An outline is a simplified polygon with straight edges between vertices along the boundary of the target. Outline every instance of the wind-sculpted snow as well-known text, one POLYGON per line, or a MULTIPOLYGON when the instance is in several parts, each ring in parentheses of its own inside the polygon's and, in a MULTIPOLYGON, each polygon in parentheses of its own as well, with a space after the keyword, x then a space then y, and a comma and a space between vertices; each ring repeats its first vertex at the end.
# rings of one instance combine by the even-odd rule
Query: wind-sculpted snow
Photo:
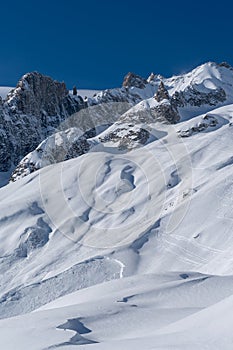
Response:
POLYGON ((149 274, 116 280, 81 290, 58 299, 35 312, 7 319, 0 320, 0 344, 9 350, 22 349, 51 349, 57 348, 64 349, 82 349, 81 344, 86 348, 102 350, 114 349, 135 350, 164 349, 168 350, 176 348, 182 350, 195 349, 230 349, 232 338, 232 312, 231 314, 233 284, 232 277, 223 277, 202 275, 190 272, 185 280, 177 273, 161 275, 149 274), (210 295, 209 290, 215 291, 210 295), (11 336, 14 329, 14 337, 11 336))
MULTIPOLYGON (((231 166, 225 167, 223 183, 219 162, 229 158, 228 148, 223 144, 231 145, 230 108, 223 107, 216 112, 219 121, 224 117, 225 122, 218 125, 211 133, 199 133, 198 143, 193 137, 183 139, 179 137, 179 123, 175 126, 158 123, 156 131, 160 136, 146 146, 134 150, 129 153, 110 153, 109 148, 86 154, 79 158, 59 163, 43 169, 1 189, 1 246, 2 266, 8 273, 3 279, 4 290, 15 288, 21 279, 21 270, 24 274, 24 281, 32 283, 52 273, 61 272, 75 263, 81 262, 91 257, 113 254, 113 258, 119 250, 125 257, 128 248, 131 252, 132 259, 136 265, 129 267, 124 262, 125 270, 152 271, 159 271, 161 265, 168 266, 171 260, 173 270, 194 270, 204 273, 210 273, 216 270, 230 272, 229 264, 215 263, 215 259, 219 259, 224 252, 226 240, 219 242, 212 239, 213 228, 223 227, 223 218, 216 216, 223 202, 218 197, 224 190, 228 171, 231 175, 231 166), (139 250, 130 248, 132 244, 142 237, 147 237, 139 250), (225 135, 220 147, 216 146, 221 135, 225 135), (214 201, 218 204, 213 209, 206 204, 214 201), (211 178, 208 173, 216 169, 211 178), (218 149, 218 153, 213 156, 214 149, 218 149), (13 280, 9 278, 12 274, 16 276, 13 280), (211 247, 204 242, 212 242, 211 247), (8 232, 12 232, 10 241, 8 232), (217 191, 212 191, 213 186, 217 191), (154 224, 159 221, 159 226, 154 224)), ((230 232, 226 229, 226 238, 231 239, 230 232)))
POLYGON ((153 75, 147 81, 131 74, 122 88, 96 94, 89 102, 91 106, 64 120, 59 129, 23 159, 13 176, 16 181, 0 188, 0 347, 9 350, 89 348, 96 350, 122 349, 129 350, 169 349, 191 350, 202 349, 231 350, 233 341, 232 332, 233 320, 231 315, 233 286, 233 187, 232 132, 233 104, 231 87, 232 81, 232 67, 208 63, 185 75, 167 79, 153 75), (183 107, 175 102, 176 90, 185 101, 183 107), (121 102, 107 103, 112 95, 116 100, 127 95, 120 109, 121 102))

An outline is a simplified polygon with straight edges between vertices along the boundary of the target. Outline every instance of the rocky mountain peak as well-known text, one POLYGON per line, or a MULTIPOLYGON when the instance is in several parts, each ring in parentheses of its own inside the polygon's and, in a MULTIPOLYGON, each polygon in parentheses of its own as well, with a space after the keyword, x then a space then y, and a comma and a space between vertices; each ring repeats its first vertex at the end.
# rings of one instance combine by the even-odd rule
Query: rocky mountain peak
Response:
POLYGON ((37 72, 33 72, 25 75, 20 79, 15 89, 10 92, 2 105, 0 103, 0 171, 7 171, 13 166, 17 165, 21 158, 36 148, 40 142, 53 133, 64 120, 73 114, 86 107, 85 102, 77 96, 74 97, 70 96, 65 84, 52 79, 37 72))
POLYGON ((125 77, 123 83, 123 87, 136 87, 142 89, 146 86, 147 82, 147 80, 138 75, 135 74, 131 72, 129 72, 125 77))
POLYGON ((154 97, 158 103, 159 102, 160 102, 165 99, 168 100, 169 100, 169 94, 167 90, 164 85, 163 81, 161 80, 160 84, 159 85, 158 89, 154 97))
POLYGON ((64 100, 68 95, 68 91, 64 83, 59 82, 47 76, 45 76, 37 72, 32 72, 23 76, 19 81, 16 87, 13 91, 8 94, 6 102, 11 106, 14 106, 15 110, 24 114, 31 114, 37 116, 44 114, 49 116, 53 116, 61 113, 61 105, 64 101, 64 100))
POLYGON ((149 83, 154 80, 155 76, 156 75, 152 72, 148 78, 147 81, 149 83))
POLYGON ((233 70, 232 66, 227 62, 222 62, 218 64, 219 67, 223 67, 233 70))

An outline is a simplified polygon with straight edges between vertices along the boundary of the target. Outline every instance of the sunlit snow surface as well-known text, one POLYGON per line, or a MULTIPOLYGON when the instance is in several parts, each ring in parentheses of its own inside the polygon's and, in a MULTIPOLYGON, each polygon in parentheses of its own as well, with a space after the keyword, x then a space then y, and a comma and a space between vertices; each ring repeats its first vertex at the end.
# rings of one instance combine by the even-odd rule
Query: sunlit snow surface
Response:
POLYGON ((8 93, 13 89, 12 87, 0 86, 0 97, 3 99, 5 99, 8 93))
MULTIPOLYGON (((83 89, 77 89, 77 95, 81 96, 83 98, 88 97, 86 98, 92 97, 99 92, 99 90, 95 90, 83 89)), ((72 90, 68 91, 71 93, 69 94, 73 94, 73 91, 72 90)))
MULTIPOLYGON (((0 349, 8 350, 83 349, 104 350, 195 349, 224 350, 232 349, 233 339, 232 327, 233 287, 233 139, 233 105, 229 103, 222 107, 212 107, 207 120, 202 112, 173 125, 157 123, 150 126, 155 138, 145 146, 124 153, 120 152, 110 143, 78 158, 46 167, 18 181, 0 189, 0 244, 0 349), (204 120, 207 125, 202 131, 195 131, 204 120)), ((207 83, 206 88, 211 89, 211 84, 207 83)))
POLYGON ((206 345, 208 349, 229 348, 226 339, 233 341, 230 324, 232 317, 225 312, 232 305, 233 277, 232 194, 232 128, 229 123, 232 115, 233 106, 226 106, 212 112, 218 120, 218 126, 182 139, 176 131, 184 130, 197 123, 201 116, 174 126, 156 124, 155 128, 163 132, 164 137, 144 147, 125 154, 111 154, 107 152, 93 152, 76 159, 50 166, 1 189, 1 245, 0 249, 2 274, 0 311, 1 317, 18 316, 0 321, 0 344, 7 349, 34 349, 44 349, 58 345, 64 348, 73 343, 75 347, 82 343, 97 349, 148 349, 173 348, 190 349, 206 345), (80 323, 92 331, 77 336, 80 323), (71 332, 65 332, 56 327, 64 325, 71 332), (21 315, 39 308, 43 310, 21 315), (55 299, 49 306, 41 306, 55 299), (67 324, 67 319, 76 321, 67 324), (10 336, 13 328, 15 337, 10 336))

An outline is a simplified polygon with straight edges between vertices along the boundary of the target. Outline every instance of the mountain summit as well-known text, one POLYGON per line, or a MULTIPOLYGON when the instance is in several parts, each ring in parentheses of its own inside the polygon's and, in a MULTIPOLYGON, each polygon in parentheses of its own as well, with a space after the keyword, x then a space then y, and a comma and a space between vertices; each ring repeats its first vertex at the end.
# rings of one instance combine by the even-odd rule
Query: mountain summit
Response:
POLYGON ((22 157, 37 146, 44 138, 53 133, 64 119, 83 108, 85 104, 81 98, 72 98, 65 86, 65 84, 55 81, 50 78, 36 72, 25 74, 20 80, 15 88, 10 92, 2 103, 0 109, 0 142, 1 146, 0 153, 0 171, 7 171, 18 163, 22 157))

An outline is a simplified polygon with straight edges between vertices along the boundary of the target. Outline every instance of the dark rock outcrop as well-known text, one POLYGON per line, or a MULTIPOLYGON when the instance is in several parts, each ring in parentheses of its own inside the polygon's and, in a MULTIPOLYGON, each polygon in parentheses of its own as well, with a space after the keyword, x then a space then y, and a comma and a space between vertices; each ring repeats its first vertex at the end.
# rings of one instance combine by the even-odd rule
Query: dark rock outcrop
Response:
POLYGON ((37 72, 25 74, 17 85, 17 87, 9 93, 4 103, 0 104, 0 171, 8 171, 12 165, 17 165, 23 156, 35 149, 40 142, 55 131, 62 121, 86 106, 82 99, 76 97, 72 98, 69 94, 64 83, 57 82, 52 79, 37 72))
POLYGON ((183 107, 188 105, 193 106, 199 107, 203 105, 215 106, 219 104, 219 103, 223 103, 226 99, 226 95, 225 91, 221 88, 219 88, 209 92, 201 92, 196 89, 195 86, 190 86, 183 91, 176 91, 172 97, 172 103, 177 107, 183 107))
POLYGON ((170 99, 169 94, 167 90, 164 85, 163 81, 161 81, 157 91, 154 97, 155 97, 156 101, 159 102, 160 102, 165 99, 168 100, 170 99))
POLYGON ((216 127, 218 124, 218 120, 214 116, 206 114, 202 119, 201 121, 187 129, 183 130, 179 130, 178 133, 179 137, 183 138, 191 136, 196 133, 202 132, 211 127, 212 128, 216 127))
POLYGON ((154 107, 151 112, 154 117, 157 121, 166 122, 173 124, 177 123, 180 119, 180 117, 178 113, 176 104, 174 103, 173 99, 171 99, 167 90, 164 84, 162 80, 154 97, 157 102, 159 102, 158 106, 154 107), (160 103, 164 100, 165 100, 164 103, 160 103))
POLYGON ((102 143, 110 142, 117 143, 118 145, 118 149, 122 151, 128 151, 140 145, 145 145, 150 136, 150 134, 147 130, 140 127, 134 127, 132 130, 130 126, 118 126, 120 127, 113 130, 113 131, 107 134, 103 137, 99 138, 102 143), (124 136, 122 136, 122 131, 124 134, 124 136))
POLYGON ((49 77, 44 76, 41 74, 36 72, 32 72, 23 76, 21 80, 18 83, 15 90, 8 94, 6 101, 8 105, 14 113, 28 114, 36 116, 44 116, 42 115, 50 116, 61 115, 65 112, 62 109, 62 104, 64 100, 68 95, 68 91, 64 83, 61 83, 53 80, 49 77))
POLYGON ((152 109, 151 112, 155 121, 168 123, 173 124, 177 123, 180 119, 180 117, 178 112, 175 106, 173 106, 173 104, 169 102, 170 103, 162 103, 152 109))
POLYGON ((141 77, 140 76, 130 72, 125 76, 123 83, 123 87, 136 87, 140 89, 146 88, 145 87, 147 83, 147 80, 141 77))
POLYGON ((227 62, 222 62, 217 65, 220 67, 224 67, 228 69, 233 70, 232 66, 227 62))

